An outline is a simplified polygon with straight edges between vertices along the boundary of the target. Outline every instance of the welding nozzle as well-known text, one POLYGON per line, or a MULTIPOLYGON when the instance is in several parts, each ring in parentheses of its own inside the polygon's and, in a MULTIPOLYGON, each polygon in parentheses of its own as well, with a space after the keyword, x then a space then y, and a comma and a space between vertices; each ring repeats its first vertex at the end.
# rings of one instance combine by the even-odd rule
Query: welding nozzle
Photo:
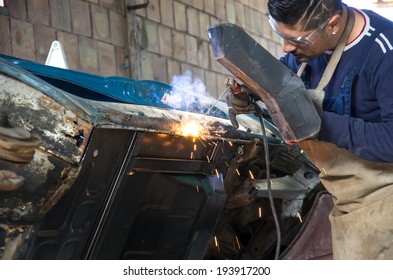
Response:
POLYGON ((225 80, 225 85, 230 88, 232 94, 237 94, 241 93, 242 89, 242 87, 240 83, 236 81, 233 77, 227 77, 225 80))

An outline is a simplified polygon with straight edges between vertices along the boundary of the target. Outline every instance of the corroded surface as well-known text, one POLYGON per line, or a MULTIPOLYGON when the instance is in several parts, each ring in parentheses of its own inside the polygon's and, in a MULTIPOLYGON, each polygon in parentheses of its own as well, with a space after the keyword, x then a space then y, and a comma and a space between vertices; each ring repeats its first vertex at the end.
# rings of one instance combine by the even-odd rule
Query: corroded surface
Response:
POLYGON ((70 186, 78 175, 78 165, 82 157, 88 138, 93 126, 79 117, 65 106, 60 104, 38 90, 10 77, 0 74, 0 98, 2 102, 2 109, 7 115, 11 124, 17 126, 22 127, 41 140, 41 145, 37 149, 31 162, 26 165, 15 165, 0 163, 0 169, 12 171, 24 178, 24 184, 17 190, 10 192, 0 192, 0 221, 5 223, 26 224, 31 224, 38 220, 61 196, 70 186))
POLYGON ((83 133, 87 139, 92 128, 91 124, 78 117, 75 113, 67 109, 67 107, 56 102, 51 98, 39 91, 21 82, 9 77, 0 74, 0 98, 2 101, 2 107, 8 115, 10 122, 22 126, 33 134, 39 136, 44 142, 43 148, 57 156, 69 162, 79 162, 87 142, 83 142, 78 143, 78 137, 83 133))

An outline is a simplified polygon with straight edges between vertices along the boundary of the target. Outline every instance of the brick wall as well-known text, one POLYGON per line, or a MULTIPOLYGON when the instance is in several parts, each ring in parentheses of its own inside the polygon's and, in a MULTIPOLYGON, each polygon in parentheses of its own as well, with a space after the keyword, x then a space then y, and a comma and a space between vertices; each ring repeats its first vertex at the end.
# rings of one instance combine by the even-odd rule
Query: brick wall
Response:
POLYGON ((280 40, 270 29, 267 18, 266 0, 150 0, 147 7, 130 11, 127 7, 144 4, 148 0, 8 0, 8 9, 0 9, 0 36, 6 40, 0 41, 0 52, 27 59, 44 63, 53 40, 60 40, 63 44, 70 69, 96 74, 126 76, 136 79, 150 79, 170 83, 173 76, 183 74, 188 70, 192 72, 193 76, 203 81, 211 95, 218 96, 224 88, 224 81, 229 72, 213 59, 206 31, 207 27, 213 24, 227 22, 238 24, 244 28, 253 38, 277 57, 282 54, 280 40))
POLYGON ((5 39, 0 45, 0 52, 29 60, 45 63, 52 41, 57 40, 62 42, 70 69, 96 74, 107 75, 129 76, 130 72, 128 68, 128 52, 126 30, 126 13, 123 0, 8 0, 8 9, 0 11, 0 36, 5 39))
MULTIPOLYGON (((206 30, 208 26, 218 23, 230 22, 243 27, 254 39, 271 52, 274 56, 279 57, 282 53, 280 39, 272 32, 268 23, 267 10, 267 0, 151 0, 146 8, 133 11, 127 13, 127 21, 129 28, 129 35, 130 57, 133 62, 131 66, 133 75, 142 79, 149 79, 170 82, 173 76, 183 74, 189 69, 194 76, 203 80, 211 96, 218 96, 224 89, 224 81, 229 72, 217 62, 215 61, 210 48, 206 30)), ((127 3, 131 5, 146 3, 146 0, 132 0, 127 3)))

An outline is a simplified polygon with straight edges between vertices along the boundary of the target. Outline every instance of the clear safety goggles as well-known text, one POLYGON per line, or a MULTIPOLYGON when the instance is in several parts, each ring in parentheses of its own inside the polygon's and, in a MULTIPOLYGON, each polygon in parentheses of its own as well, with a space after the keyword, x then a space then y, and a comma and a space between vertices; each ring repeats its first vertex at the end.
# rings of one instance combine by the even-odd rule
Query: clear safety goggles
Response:
POLYGON ((330 17, 324 22, 315 30, 306 36, 288 36, 284 34, 277 30, 275 25, 276 21, 270 16, 269 17, 269 23, 274 31, 283 39, 286 41, 288 41, 292 44, 299 46, 306 46, 308 47, 313 45, 321 36, 320 32, 325 28, 331 19, 333 17, 330 17))

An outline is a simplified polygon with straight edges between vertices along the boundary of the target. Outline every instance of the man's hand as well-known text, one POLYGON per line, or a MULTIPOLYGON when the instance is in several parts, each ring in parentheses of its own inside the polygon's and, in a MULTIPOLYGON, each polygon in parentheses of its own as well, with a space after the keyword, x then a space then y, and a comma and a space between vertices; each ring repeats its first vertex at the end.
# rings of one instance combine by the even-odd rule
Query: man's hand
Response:
POLYGON ((230 94, 228 94, 226 99, 228 107, 229 118, 233 126, 236 130, 239 126, 239 125, 236 119, 236 115, 241 114, 254 114, 256 111, 255 105, 252 101, 251 91, 244 85, 239 84, 234 78, 228 77, 225 81, 225 85, 230 87, 230 94))

